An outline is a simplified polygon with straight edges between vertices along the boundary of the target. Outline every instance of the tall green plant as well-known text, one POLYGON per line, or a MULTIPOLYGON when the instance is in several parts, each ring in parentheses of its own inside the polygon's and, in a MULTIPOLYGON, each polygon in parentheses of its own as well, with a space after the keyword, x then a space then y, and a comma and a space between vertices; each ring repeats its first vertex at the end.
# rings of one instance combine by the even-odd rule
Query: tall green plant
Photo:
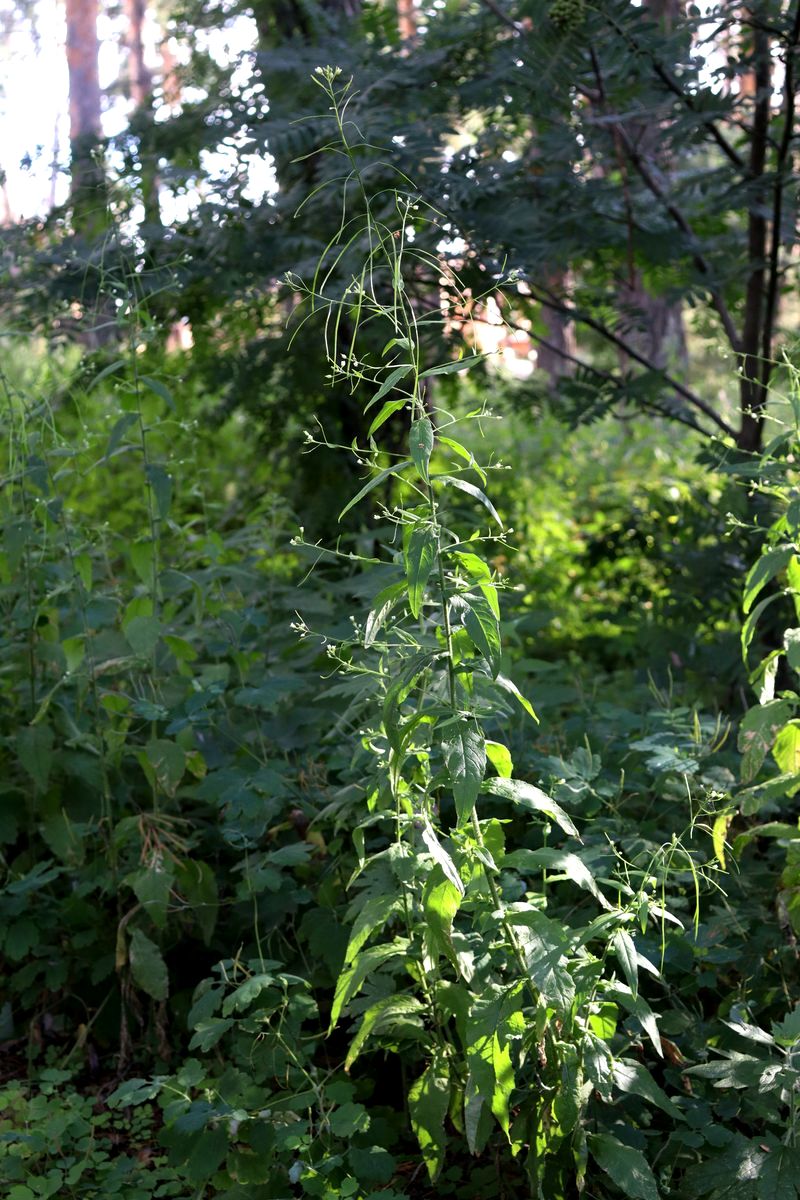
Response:
MULTIPOLYGON (((329 149, 342 158, 342 218, 306 291, 309 318, 323 316, 332 379, 345 378, 365 399, 365 441, 350 448, 368 471, 363 487, 343 506, 342 515, 369 497, 380 513, 374 540, 384 553, 363 562, 377 594, 353 638, 328 648, 338 670, 360 681, 371 699, 358 734, 364 763, 363 814, 353 834, 359 861, 351 879, 350 935, 330 1014, 332 1030, 347 1014, 356 1018, 345 1063, 349 1071, 364 1052, 382 1047, 420 1063, 406 1093, 409 1115, 432 1180, 443 1167, 449 1123, 478 1155, 499 1127, 513 1154, 525 1154, 532 1195, 554 1197, 584 1177, 589 1156, 631 1197, 656 1196, 656 1180, 631 1131, 601 1117, 615 1090, 636 1095, 679 1120, 680 1108, 662 1092, 639 1058, 625 1055, 643 1034, 655 1057, 662 1056, 657 1020, 640 987, 639 970, 660 974, 636 949, 635 927, 672 918, 657 902, 653 870, 614 871, 602 890, 571 816, 536 785, 516 777, 504 733, 517 706, 534 722, 534 709, 503 670, 501 580, 491 558, 507 532, 486 490, 491 469, 479 464, 467 442, 453 436, 458 419, 436 401, 436 377, 474 366, 479 355, 428 365, 425 360, 426 333, 462 300, 458 281, 429 246, 447 235, 439 216, 398 176, 386 187, 386 170, 347 115, 353 92, 336 69, 317 70, 334 129, 329 149), (423 313, 409 297, 408 278, 424 272, 441 280, 443 308, 423 313), (594 911, 578 908, 569 924, 548 914, 554 896, 583 889, 594 911), (361 353, 360 334, 368 324, 385 332, 382 360, 361 353), (405 447, 381 445, 377 435, 403 419, 405 447), (524 821, 520 848, 505 845, 508 822, 524 821)), ((463 418, 480 427, 486 407, 463 418)), ((327 444, 323 436, 308 434, 310 446, 327 444)))

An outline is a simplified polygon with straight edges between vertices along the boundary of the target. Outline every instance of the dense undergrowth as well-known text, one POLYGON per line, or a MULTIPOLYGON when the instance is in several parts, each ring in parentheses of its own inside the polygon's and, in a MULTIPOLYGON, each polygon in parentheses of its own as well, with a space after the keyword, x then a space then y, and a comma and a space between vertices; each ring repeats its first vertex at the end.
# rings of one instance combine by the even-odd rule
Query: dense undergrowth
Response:
POLYGON ((0 1174, 10 1200, 55 1196, 287 1198, 560 1197, 782 1198, 796 1195, 800 1154, 795 1145, 800 1067, 797 936, 800 931, 800 846, 793 799, 800 783, 796 608, 800 512, 794 492, 799 410, 792 407, 763 461, 697 466, 690 443, 667 442, 656 420, 621 429, 608 421, 571 434, 549 415, 530 434, 519 414, 504 422, 449 363, 422 363, 416 316, 403 297, 400 229, 436 218, 400 189, 359 193, 359 146, 347 146, 355 220, 331 243, 330 273, 307 283, 310 307, 326 318, 334 369, 342 365, 367 410, 359 449, 363 496, 341 495, 342 539, 325 546, 284 501, 292 474, 333 450, 318 429, 309 438, 310 461, 279 461, 236 416, 214 430, 196 420, 199 398, 182 392, 180 356, 168 356, 121 279, 129 338, 119 358, 99 368, 16 341, 2 377, 6 475, 2 504, 0 683, 3 756, 0 1174), (385 329, 383 360, 359 360, 357 334, 363 321, 385 329))

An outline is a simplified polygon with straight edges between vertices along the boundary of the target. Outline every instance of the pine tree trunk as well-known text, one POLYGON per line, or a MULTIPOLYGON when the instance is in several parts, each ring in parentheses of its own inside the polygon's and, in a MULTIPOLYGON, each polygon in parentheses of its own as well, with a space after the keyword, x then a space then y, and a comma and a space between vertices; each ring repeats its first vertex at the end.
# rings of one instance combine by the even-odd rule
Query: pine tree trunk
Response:
POLYGON ((103 172, 96 159, 102 136, 101 99, 98 68, 99 46, 97 31, 98 5, 97 0, 66 0, 67 50, 72 181, 71 194, 74 202, 82 206, 102 181, 103 172))

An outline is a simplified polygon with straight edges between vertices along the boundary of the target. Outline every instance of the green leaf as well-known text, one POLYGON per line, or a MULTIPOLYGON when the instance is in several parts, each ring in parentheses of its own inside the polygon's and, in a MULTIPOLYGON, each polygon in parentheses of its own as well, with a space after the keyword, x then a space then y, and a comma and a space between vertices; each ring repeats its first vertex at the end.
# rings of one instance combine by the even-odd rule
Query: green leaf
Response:
POLYGON ((219 903, 217 881, 212 867, 207 862, 192 860, 184 860, 178 867, 177 878, 180 891, 187 901, 193 918, 199 927, 204 943, 209 944, 215 928, 219 910, 219 903))
POLYGON ((800 628, 792 628, 784 631, 784 644, 787 660, 791 668, 800 673, 800 628))
POLYGON ((506 911, 506 919, 517 929, 529 974, 547 1004, 563 1016, 567 1014, 575 998, 575 984, 565 965, 569 942, 560 923, 549 918, 538 910, 527 905, 510 906, 506 911))
POLYGON ((150 586, 153 581, 153 565, 155 550, 153 542, 149 541, 133 543, 130 547, 131 562, 136 573, 145 585, 150 586))
POLYGON ((146 744, 145 753, 148 761, 153 769, 157 781, 159 785, 167 795, 174 796, 185 770, 186 761, 185 752, 177 743, 166 739, 156 739, 146 744))
POLYGON ((408 1101, 411 1124, 420 1146, 431 1182, 437 1178, 443 1164, 447 1140, 444 1130, 444 1121, 449 1108, 450 1092, 449 1066, 443 1055, 436 1054, 420 1078, 411 1085, 408 1095, 408 1101))
POLYGON ((469 817, 478 795, 486 768, 486 753, 484 736, 476 722, 469 718, 459 718, 446 727, 446 734, 441 741, 447 770, 456 806, 458 825, 463 824, 469 817))
POLYGON ((385 402, 370 425, 368 431, 368 436, 372 436, 393 414, 406 406, 409 402, 409 397, 403 397, 400 399, 385 402))
POLYGON ((614 1059, 612 1071, 613 1082, 620 1091, 644 1098, 676 1120, 685 1120, 684 1115, 656 1083, 647 1069, 641 1064, 633 1060, 625 1059, 614 1059))
POLYGON ((167 998, 169 988, 167 968, 160 950, 140 929, 136 928, 132 934, 129 950, 129 959, 133 980, 153 999, 161 1001, 167 998))
MULTIPOLYGON (((800 772, 800 720, 790 720, 779 732, 772 749, 773 756, 782 773, 786 775, 794 775, 800 772)), ((798 785, 791 785, 787 790, 788 797, 794 795, 798 789, 798 785)))
POLYGON ((744 613, 749 613, 756 598, 765 585, 785 568, 796 552, 792 546, 783 546, 766 551, 754 564, 746 576, 743 604, 744 613))
POLYGON ((162 627, 160 621, 153 616, 139 615, 132 618, 124 623, 124 634, 135 655, 142 658, 150 657, 161 635, 162 627))
POLYGON ((606 910, 610 910, 611 906, 599 890, 591 871, 585 862, 575 854, 546 847, 536 850, 520 849, 506 856, 506 864, 525 872, 544 868, 563 873, 564 877, 592 894, 606 910))
POLYGON ((430 822, 426 819, 423 823, 421 836, 426 848, 445 875, 459 892, 461 896, 464 892, 464 887, 454 862, 440 842, 430 822))
POLYGON ((147 468, 147 481, 152 491, 156 504, 156 511, 159 518, 163 520, 167 518, 171 505, 173 485, 172 478, 164 467, 156 464, 149 464, 147 468))
POLYGON ((166 924, 167 909, 174 880, 174 873, 168 869, 163 859, 147 867, 142 868, 129 878, 130 885, 146 913, 158 928, 163 929, 166 924))
POLYGON ((152 393, 165 402, 168 407, 171 411, 175 411, 175 403, 170 390, 163 382, 150 376, 142 375, 137 378, 139 378, 139 382, 145 385, 152 393))
POLYGON ((563 809, 540 789, 529 783, 514 779, 503 778, 487 780, 482 786, 483 791, 506 799, 522 807, 542 814, 557 824, 568 836, 579 837, 577 828, 563 809))
POLYGON ((408 459, 380 471, 370 479, 348 503, 340 513, 338 519, 339 521, 370 492, 394 475, 400 474, 412 465, 412 460, 408 459))
POLYGON ((496 771, 499 777, 503 779, 510 779, 513 772, 513 763, 510 752, 505 745, 488 739, 485 744, 487 757, 489 761, 496 771))
POLYGON ((475 460, 474 456, 463 444, 439 433, 439 442, 440 446, 446 447, 451 450, 474 470, 485 486, 487 482, 487 477, 486 473, 475 460))
POLYGON ((245 1011, 260 995, 263 991, 275 985, 276 981, 274 975, 267 973, 260 973, 252 976, 226 997, 222 1007, 222 1018, 230 1017, 233 1013, 245 1011))
POLYGON ((446 375, 470 369, 485 360, 488 355, 482 354, 463 357, 464 358, 458 360, 452 361, 429 368, 420 375, 420 380, 435 376, 446 375))
POLYGON ((390 612, 399 599, 407 594, 407 581, 399 581, 383 589, 375 598, 365 626, 364 644, 367 649, 374 643, 390 612))
POLYGON ((345 1070, 349 1072, 370 1036, 386 1030, 391 1030, 399 1025, 407 1027, 410 1023, 421 1028, 421 1015, 425 1012, 422 1004, 415 997, 407 995, 395 995, 381 998, 366 1011, 358 1031, 349 1048, 345 1062, 345 1070))
POLYGON ((408 939, 397 938, 392 944, 373 946, 355 955, 354 960, 342 968, 337 981, 331 1012, 329 1029, 333 1029, 338 1022, 343 1010, 358 993, 366 980, 385 962, 396 957, 405 957, 408 952, 408 939))
POLYGON ((412 422, 410 433, 410 454, 420 476, 425 483, 429 483, 429 464, 434 445, 434 433, 432 423, 426 415, 412 422))
POLYGON ((384 926, 400 902, 398 897, 385 891, 368 897, 361 907, 351 929, 345 957, 345 964, 351 964, 375 929, 384 926))
POLYGON ((780 1022, 772 1025, 773 1036, 782 1046, 792 1046, 796 1041, 800 1041, 800 1003, 780 1022))
POLYGON ((404 555, 407 578, 409 605, 415 618, 419 616, 428 579, 435 563, 438 545, 437 536, 429 526, 417 526, 412 529, 404 555))
POLYGON ((366 412, 386 396, 396 385, 403 378, 412 371, 412 364, 408 363, 402 363, 395 367, 387 376, 378 391, 366 405, 364 411, 366 412))
POLYGON ((514 697, 523 708, 528 715, 538 724, 539 720, 534 709, 528 700, 519 690, 514 682, 510 679, 502 675, 498 674, 495 678, 494 682, 514 697))
POLYGON ((739 726, 738 741, 738 748, 743 755, 740 770, 743 784, 751 783, 757 774, 779 731, 791 718, 793 711, 793 704, 786 699, 773 701, 752 708, 746 713, 739 726))
POLYGON ((659 1200, 659 1194, 655 1178, 647 1161, 641 1152, 624 1144, 614 1137, 607 1134, 588 1135, 588 1145, 590 1153, 601 1168, 613 1181, 616 1186, 631 1200, 659 1200))
POLYGON ((24 726, 17 732, 16 743, 17 755, 21 764, 39 790, 44 791, 47 787, 53 760, 53 731, 48 725, 40 724, 29 726, 24 726))
POLYGON ((472 484, 457 477, 447 475, 437 476, 437 482, 447 486, 456 488, 481 503, 487 510, 492 518, 502 530, 503 522, 490 500, 482 491, 472 484))
POLYGON ((423 908, 427 928, 426 932, 435 952, 432 957, 436 958, 438 953, 446 956, 458 970, 457 956, 452 941, 452 928, 454 919, 459 909, 463 893, 463 885, 456 886, 438 864, 431 872, 426 883, 423 899, 423 908))
MULTIPOLYGON (((470 1075, 467 1085, 468 1093, 471 1086, 483 1102, 488 1100, 492 1113, 507 1136, 510 1125, 509 1100, 515 1085, 514 1072, 510 1049, 510 1035, 521 1032, 525 1023, 521 1012, 522 992, 521 985, 508 992, 482 996, 475 1001, 467 1022, 467 1059, 470 1075)), ((469 1124, 476 1133, 479 1107, 469 1124)))
POLYGON ((797 1147, 783 1144, 773 1147, 763 1160, 758 1176, 757 1190, 758 1200, 796 1200, 800 1186, 800 1151, 797 1147))
POLYGON ((497 676, 500 665, 502 650, 498 620, 490 604, 485 597, 469 596, 465 598, 467 607, 464 619, 464 625, 470 638, 477 649, 488 662, 493 676, 497 676))
POLYGON ((629 934, 623 929, 619 929, 613 934, 612 943, 617 958, 622 968, 633 996, 636 997, 638 990, 638 964, 634 942, 629 934))

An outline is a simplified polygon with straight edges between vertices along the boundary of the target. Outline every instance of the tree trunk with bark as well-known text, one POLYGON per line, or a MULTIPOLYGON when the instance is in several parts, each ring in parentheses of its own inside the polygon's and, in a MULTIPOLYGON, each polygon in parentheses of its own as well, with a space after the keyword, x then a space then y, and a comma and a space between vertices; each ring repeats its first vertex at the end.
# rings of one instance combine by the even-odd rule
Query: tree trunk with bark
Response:
POLYGON ((102 136, 102 115, 98 65, 99 45, 97 30, 98 8, 97 0, 66 0, 67 54, 69 85, 70 138, 71 148, 71 195, 75 206, 83 207, 86 200, 90 205, 92 196, 103 183, 103 171, 98 159, 102 136))

